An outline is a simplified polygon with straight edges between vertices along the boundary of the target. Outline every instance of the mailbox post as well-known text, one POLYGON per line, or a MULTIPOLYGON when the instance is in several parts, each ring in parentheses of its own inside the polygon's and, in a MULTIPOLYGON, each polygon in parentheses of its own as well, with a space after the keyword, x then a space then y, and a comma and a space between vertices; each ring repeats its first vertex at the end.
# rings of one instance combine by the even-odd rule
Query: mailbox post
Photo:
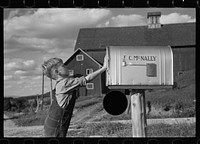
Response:
POLYGON ((135 137, 146 137, 147 135, 147 126, 146 113, 145 98, 145 94, 144 90, 132 90, 130 91, 131 101, 131 110, 132 126, 132 136, 135 137))
MULTIPOLYGON (((146 117, 145 94, 145 90, 149 89, 153 89, 172 88, 173 84, 173 55, 172 50, 170 46, 109 46, 106 50, 108 57, 108 66, 106 74, 106 85, 111 89, 130 89, 131 105, 132 130, 133 137, 147 137, 147 122, 146 117)), ((120 102, 115 106, 119 107, 120 102)))

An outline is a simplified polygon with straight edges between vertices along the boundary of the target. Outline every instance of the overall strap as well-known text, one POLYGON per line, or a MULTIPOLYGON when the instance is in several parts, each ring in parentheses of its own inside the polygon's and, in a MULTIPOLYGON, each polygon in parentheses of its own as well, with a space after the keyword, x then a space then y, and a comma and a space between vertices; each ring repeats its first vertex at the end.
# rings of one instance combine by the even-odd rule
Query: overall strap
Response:
POLYGON ((52 79, 50 77, 50 103, 51 105, 53 101, 53 97, 52 84, 52 79))
POLYGON ((56 81, 54 88, 55 91, 53 91, 53 87, 52 80, 50 77, 50 90, 51 88, 50 92, 51 104, 54 102, 57 103, 56 96, 55 97, 56 91, 56 85, 57 85, 59 81, 56 81))

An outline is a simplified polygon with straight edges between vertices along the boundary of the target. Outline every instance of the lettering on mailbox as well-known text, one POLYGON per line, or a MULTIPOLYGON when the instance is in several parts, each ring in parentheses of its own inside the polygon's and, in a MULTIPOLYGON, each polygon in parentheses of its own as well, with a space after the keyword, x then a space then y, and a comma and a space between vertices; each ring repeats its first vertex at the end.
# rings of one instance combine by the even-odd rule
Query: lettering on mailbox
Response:
POLYGON ((156 56, 128 56, 124 55, 124 59, 132 60, 136 61, 140 61, 138 60, 143 61, 156 61, 156 56))

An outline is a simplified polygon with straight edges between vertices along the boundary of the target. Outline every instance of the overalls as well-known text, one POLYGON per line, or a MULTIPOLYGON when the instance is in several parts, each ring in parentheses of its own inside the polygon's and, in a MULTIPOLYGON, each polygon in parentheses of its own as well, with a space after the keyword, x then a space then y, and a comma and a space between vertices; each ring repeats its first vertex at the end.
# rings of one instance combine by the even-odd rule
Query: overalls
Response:
POLYGON ((69 100, 69 104, 67 104, 65 108, 61 108, 58 104, 55 95, 52 96, 53 100, 49 110, 49 112, 45 120, 44 127, 44 131, 45 137, 66 137, 67 132, 69 127, 71 118, 73 113, 74 105, 75 107, 76 95, 76 91, 75 89, 72 93, 72 96, 70 102, 69 100))

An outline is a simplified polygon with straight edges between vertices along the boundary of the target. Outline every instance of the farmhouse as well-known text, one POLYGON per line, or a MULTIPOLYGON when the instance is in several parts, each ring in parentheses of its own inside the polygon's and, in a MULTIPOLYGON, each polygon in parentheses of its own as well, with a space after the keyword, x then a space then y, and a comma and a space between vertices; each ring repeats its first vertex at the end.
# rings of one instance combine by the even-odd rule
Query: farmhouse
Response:
MULTIPOLYGON (((166 24, 160 24, 160 20, 161 12, 152 12, 147 14, 148 24, 144 26, 122 27, 114 27, 92 28, 86 28, 80 29, 75 47, 75 53, 73 57, 77 56, 79 58, 78 53, 81 53, 88 58, 81 61, 67 61, 67 63, 74 71, 74 73, 79 74, 78 72, 75 72, 75 68, 83 75, 87 75, 91 70, 95 71, 103 62, 105 54, 105 46, 159 46, 171 46, 173 53, 173 58, 174 74, 175 78, 181 74, 188 70, 195 69, 195 65, 196 37, 196 22, 190 23, 166 24)), ((95 95, 102 95, 107 90, 104 84, 105 78, 105 73, 94 80, 93 83, 93 91, 95 91, 95 95)), ((91 94, 93 93, 88 92, 87 95, 91 94)), ((149 57, 145 59, 150 59, 149 57)))

